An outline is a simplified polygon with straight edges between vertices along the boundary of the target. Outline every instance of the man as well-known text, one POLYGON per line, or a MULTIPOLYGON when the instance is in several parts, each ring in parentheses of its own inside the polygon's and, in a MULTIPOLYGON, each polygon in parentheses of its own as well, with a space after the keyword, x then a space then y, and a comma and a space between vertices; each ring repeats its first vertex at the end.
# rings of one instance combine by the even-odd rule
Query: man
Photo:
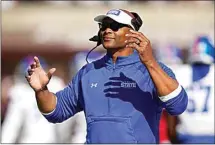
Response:
MULTIPOLYGON (((34 61, 32 56, 28 56, 23 59, 20 62, 17 66, 15 70, 14 77, 14 84, 10 89, 8 95, 9 95, 10 103, 9 101, 7 112, 5 116, 5 119, 2 125, 1 140, 2 143, 58 143, 58 138, 56 134, 57 125, 48 123, 46 119, 43 117, 38 109, 36 101, 34 96, 34 92, 29 86, 24 77, 23 69, 27 69, 28 66, 34 61)), ((65 86, 63 80, 56 76, 54 76, 48 85, 52 91, 56 92, 60 90, 65 86)), ((40 57, 42 66, 45 68, 47 67, 47 63, 40 57)))
POLYGON ((215 143, 214 128, 214 51, 214 45, 210 42, 208 37, 204 36, 201 36, 196 39, 192 48, 190 52, 190 61, 191 65, 187 65, 183 67, 176 69, 176 76, 184 86, 189 96, 188 106, 185 112, 178 117, 174 117, 168 116, 169 128, 169 132, 170 138, 173 143, 181 143, 185 144, 190 143, 194 144, 199 143, 205 143, 203 144, 211 143, 215 143))
POLYGON ((159 121, 161 112, 163 107, 172 115, 180 115, 186 108, 188 99, 185 91, 177 81, 174 76, 173 72, 163 64, 156 61, 152 54, 152 50, 150 42, 142 33, 137 32, 142 24, 138 15, 121 9, 109 10, 106 15, 96 16, 95 21, 99 22, 100 30, 99 37, 103 46, 107 52, 104 57, 94 62, 85 65, 75 76, 65 89, 56 93, 51 93, 46 86, 49 82, 53 73, 55 72, 55 68, 50 69, 47 74, 41 67, 38 57, 34 57, 35 61, 30 67, 28 71, 29 75, 26 77, 30 85, 35 91, 39 109, 48 121, 55 123, 61 122, 69 118, 78 112, 84 110, 87 124, 87 130, 86 143, 158 143, 159 121))

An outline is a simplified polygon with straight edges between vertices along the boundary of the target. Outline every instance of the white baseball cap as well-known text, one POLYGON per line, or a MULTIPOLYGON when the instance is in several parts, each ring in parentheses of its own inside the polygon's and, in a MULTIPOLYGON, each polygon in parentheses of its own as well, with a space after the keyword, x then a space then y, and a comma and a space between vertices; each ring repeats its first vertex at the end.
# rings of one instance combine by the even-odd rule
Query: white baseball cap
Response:
POLYGON ((119 23, 128 25, 132 27, 134 30, 135 28, 132 24, 131 22, 133 18, 132 16, 127 13, 126 12, 126 11, 119 9, 111 9, 113 10, 109 10, 106 14, 107 15, 100 15, 94 18, 95 21, 102 23, 103 19, 108 17, 109 18, 110 18, 119 23))

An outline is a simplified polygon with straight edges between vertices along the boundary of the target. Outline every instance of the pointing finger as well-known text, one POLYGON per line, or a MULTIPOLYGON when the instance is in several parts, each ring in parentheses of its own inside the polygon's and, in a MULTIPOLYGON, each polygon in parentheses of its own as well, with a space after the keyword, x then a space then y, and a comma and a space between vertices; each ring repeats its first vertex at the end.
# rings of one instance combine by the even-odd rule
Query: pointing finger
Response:
POLYGON ((40 66, 40 62, 38 58, 38 57, 35 56, 34 59, 36 63, 36 67, 40 67, 41 65, 40 66))

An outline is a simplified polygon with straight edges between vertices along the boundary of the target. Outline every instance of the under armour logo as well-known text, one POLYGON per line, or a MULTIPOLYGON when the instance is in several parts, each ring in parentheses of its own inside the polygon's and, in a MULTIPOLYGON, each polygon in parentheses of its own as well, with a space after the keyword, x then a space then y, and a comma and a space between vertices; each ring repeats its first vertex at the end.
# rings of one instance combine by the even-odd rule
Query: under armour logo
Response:
POLYGON ((91 86, 91 88, 96 87, 97 87, 97 83, 92 83, 91 86))

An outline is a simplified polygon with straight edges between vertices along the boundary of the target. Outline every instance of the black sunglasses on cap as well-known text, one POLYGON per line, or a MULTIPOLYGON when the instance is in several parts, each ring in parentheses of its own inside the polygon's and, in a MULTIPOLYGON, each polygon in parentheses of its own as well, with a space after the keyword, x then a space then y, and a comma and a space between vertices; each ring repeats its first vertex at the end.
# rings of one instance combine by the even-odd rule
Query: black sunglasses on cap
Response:
POLYGON ((113 23, 99 23, 99 28, 101 31, 105 31, 108 27, 109 28, 114 31, 118 31, 119 29, 123 27, 127 27, 132 28, 132 27, 128 25, 115 22, 111 22, 113 23))

